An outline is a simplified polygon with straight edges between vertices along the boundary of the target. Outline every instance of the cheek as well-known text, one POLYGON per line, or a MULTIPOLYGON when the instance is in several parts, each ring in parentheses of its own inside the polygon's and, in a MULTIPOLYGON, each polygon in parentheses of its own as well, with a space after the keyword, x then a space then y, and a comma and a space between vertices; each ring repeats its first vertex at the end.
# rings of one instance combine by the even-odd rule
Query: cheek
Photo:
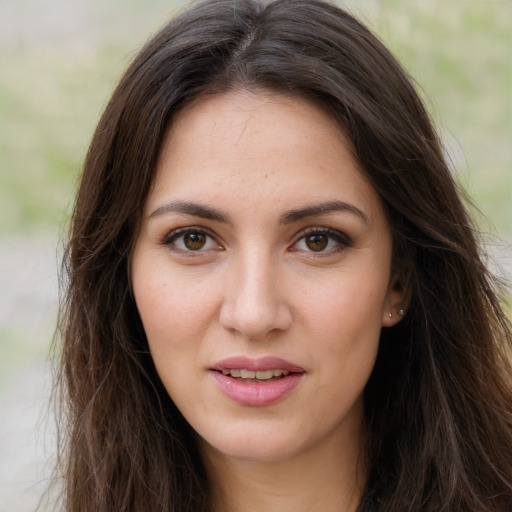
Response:
POLYGON ((332 280, 330 285, 325 287, 322 295, 315 298, 310 296, 307 306, 310 330, 309 337, 315 340, 315 357, 317 367, 321 370, 322 380, 329 392, 341 396, 356 395, 362 391, 373 368, 378 350, 382 323, 383 308, 386 300, 387 280, 366 274, 348 272, 343 279, 332 280))
POLYGON ((132 272, 133 290, 137 307, 146 335, 153 360, 160 378, 171 395, 184 393, 181 385, 196 367, 208 333, 217 318, 220 299, 218 281, 211 275, 202 274, 191 268, 182 268, 178 271, 172 268, 167 259, 160 254, 154 255, 142 251, 134 258, 132 272))
POLYGON ((368 333, 380 333, 383 313, 386 304, 388 279, 380 273, 368 271, 364 272, 357 271, 353 268, 348 268, 338 275, 331 276, 319 286, 304 295, 304 301, 301 308, 309 319, 312 325, 316 325, 322 332, 325 339, 358 339, 366 337, 368 333))
POLYGON ((193 389, 182 385, 190 376, 195 368, 201 346, 201 342, 210 325, 213 316, 214 298, 205 291, 204 281, 191 277, 184 279, 170 272, 168 267, 146 266, 143 273, 133 272, 133 281, 134 295, 156 369, 166 389, 177 405, 192 400, 190 395, 195 393, 193 389))
POLYGON ((323 360, 318 362, 322 367, 331 369, 329 373, 338 375, 337 379, 342 377, 345 384, 355 383, 357 388, 360 374, 369 376, 374 364, 379 345, 381 329, 381 314, 373 309, 363 309, 350 303, 338 303, 339 309, 324 310, 319 314, 323 314, 315 337, 318 341, 317 350, 318 358, 323 360))
POLYGON ((158 272, 148 273, 140 280, 134 279, 134 293, 137 306, 147 338, 152 357, 157 371, 169 394, 180 408, 181 402, 191 401, 191 394, 195 393, 193 389, 182 385, 190 376, 195 368, 202 341, 211 324, 214 313, 214 296, 204 292, 204 286, 194 280, 180 280, 178 276, 171 276, 167 269, 167 275, 158 272))
POLYGON ((138 310, 142 320, 150 346, 163 343, 167 345, 185 343, 193 337, 195 332, 203 328, 210 320, 216 301, 216 296, 214 283, 209 283, 208 280, 192 274, 180 273, 176 275, 164 267, 160 270, 155 266, 143 276, 137 278, 137 273, 134 274, 134 293, 138 310), (184 337, 180 335, 183 330, 189 335, 184 337))

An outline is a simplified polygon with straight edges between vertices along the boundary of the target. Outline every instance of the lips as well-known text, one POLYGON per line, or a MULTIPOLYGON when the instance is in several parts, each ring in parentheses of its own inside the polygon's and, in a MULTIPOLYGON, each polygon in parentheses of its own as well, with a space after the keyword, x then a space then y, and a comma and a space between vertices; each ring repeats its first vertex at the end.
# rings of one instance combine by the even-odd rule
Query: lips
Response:
POLYGON ((211 370, 221 371, 225 369, 243 369, 255 371, 264 371, 278 369, 285 370, 290 373, 304 373, 304 369, 292 363, 280 358, 268 356, 254 359, 242 356, 227 358, 218 362, 212 366, 211 370))
POLYGON ((294 390, 306 372, 300 367, 283 359, 272 357, 267 357, 256 359, 252 359, 245 357, 232 357, 218 362, 209 370, 219 390, 229 399, 242 405, 251 406, 261 406, 273 404, 281 400, 294 390))

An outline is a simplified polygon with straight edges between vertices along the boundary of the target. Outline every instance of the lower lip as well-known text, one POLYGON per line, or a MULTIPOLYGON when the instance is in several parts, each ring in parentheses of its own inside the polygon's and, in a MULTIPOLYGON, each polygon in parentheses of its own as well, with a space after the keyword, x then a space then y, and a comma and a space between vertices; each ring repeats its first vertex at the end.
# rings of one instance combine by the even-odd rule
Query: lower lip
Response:
POLYGON ((222 393, 232 400, 240 404, 248 406, 263 406, 272 404, 277 402, 284 398, 296 388, 304 374, 300 373, 291 374, 285 377, 267 382, 242 382, 225 375, 217 371, 210 371, 217 385, 222 393))

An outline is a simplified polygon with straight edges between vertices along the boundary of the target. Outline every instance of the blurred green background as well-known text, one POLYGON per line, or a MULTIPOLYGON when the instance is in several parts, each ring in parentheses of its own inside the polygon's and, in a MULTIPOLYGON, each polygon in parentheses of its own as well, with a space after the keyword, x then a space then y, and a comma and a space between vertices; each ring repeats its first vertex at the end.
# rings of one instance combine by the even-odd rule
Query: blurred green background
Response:
MULTIPOLYGON (((49 431, 40 413, 49 394, 48 352, 55 326, 57 306, 57 271, 65 232, 80 169, 91 134, 116 80, 145 39, 186 2, 153 0, 0 0, 0 286, 3 292, 0 307, 0 512, 33 510, 50 474, 44 463, 52 449, 52 441, 44 443, 43 433, 49 431)), ((439 128, 458 179, 479 207, 478 222, 484 232, 497 234, 502 244, 491 238, 490 251, 507 271, 512 263, 512 64, 512 0, 362 0, 341 2, 377 32, 406 67, 416 82, 439 128)))
MULTIPOLYGON (((5 233, 32 232, 36 230, 53 230, 64 222, 71 203, 78 171, 93 128, 115 82, 133 54, 149 34, 159 27, 182 2, 151 0, 96 1, 92 0, 52 1, 11 0, 2 3, 0 98, 0 119, 2 127, 0 149, 2 176, 0 229, 5 233)), ((511 154, 511 2, 507 0, 383 0, 375 1, 344 2, 375 28, 420 85, 429 106, 445 136, 463 183, 501 233, 511 233, 510 176, 511 154)))

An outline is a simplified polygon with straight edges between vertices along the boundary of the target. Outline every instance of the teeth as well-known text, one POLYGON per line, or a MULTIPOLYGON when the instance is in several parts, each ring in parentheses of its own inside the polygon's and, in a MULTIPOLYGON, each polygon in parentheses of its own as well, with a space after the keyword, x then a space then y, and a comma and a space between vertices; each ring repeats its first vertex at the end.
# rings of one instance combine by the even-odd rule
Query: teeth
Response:
POLYGON ((277 377, 285 376, 289 375, 290 371, 279 369, 274 369, 262 371, 255 371, 244 369, 223 369, 222 372, 223 375, 229 375, 234 378, 250 379, 267 380, 277 377))
POLYGON ((273 370, 268 370, 264 371, 256 371, 255 374, 255 378, 259 379, 264 380, 270 379, 274 377, 274 373, 273 370))
POLYGON ((240 377, 246 379, 252 379, 256 378, 256 372, 254 371, 243 369, 241 370, 240 371, 240 377))

